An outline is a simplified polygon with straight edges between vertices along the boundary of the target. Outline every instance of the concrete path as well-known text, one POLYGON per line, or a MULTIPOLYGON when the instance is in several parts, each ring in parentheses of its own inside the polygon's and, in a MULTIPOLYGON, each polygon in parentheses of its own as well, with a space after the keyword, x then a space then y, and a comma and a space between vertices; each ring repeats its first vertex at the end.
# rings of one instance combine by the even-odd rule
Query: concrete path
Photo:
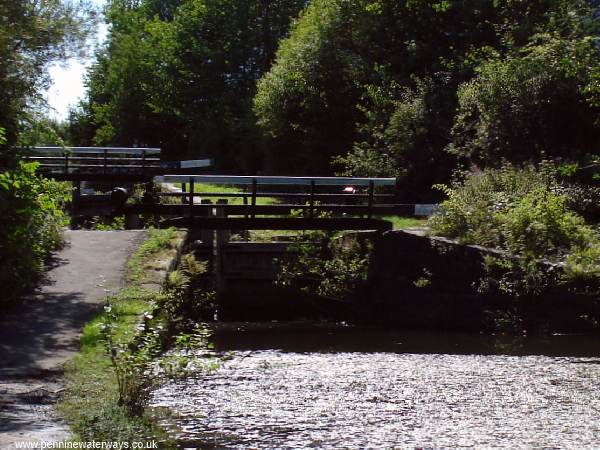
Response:
POLYGON ((13 448, 16 441, 54 440, 65 439, 69 431, 52 417, 52 404, 61 386, 60 377, 64 364, 78 352, 81 329, 103 306, 107 295, 116 291, 123 285, 126 261, 146 235, 144 231, 65 231, 66 246, 57 253, 41 287, 16 310, 0 318, 0 449, 13 448))

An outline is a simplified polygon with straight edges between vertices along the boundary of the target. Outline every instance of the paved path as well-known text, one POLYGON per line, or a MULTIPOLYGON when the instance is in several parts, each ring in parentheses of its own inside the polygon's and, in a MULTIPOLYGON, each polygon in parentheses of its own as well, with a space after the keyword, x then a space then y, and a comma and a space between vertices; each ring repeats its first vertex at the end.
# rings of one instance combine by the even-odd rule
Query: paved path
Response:
POLYGON ((15 441, 43 439, 48 440, 64 438, 67 431, 64 425, 58 424, 51 416, 53 399, 60 388, 60 377, 64 363, 78 352, 81 327, 100 310, 108 294, 116 291, 123 285, 126 261, 145 236, 144 231, 65 231, 66 245, 56 256, 45 280, 36 293, 26 300, 20 308, 0 318, 0 449, 13 447, 15 441))

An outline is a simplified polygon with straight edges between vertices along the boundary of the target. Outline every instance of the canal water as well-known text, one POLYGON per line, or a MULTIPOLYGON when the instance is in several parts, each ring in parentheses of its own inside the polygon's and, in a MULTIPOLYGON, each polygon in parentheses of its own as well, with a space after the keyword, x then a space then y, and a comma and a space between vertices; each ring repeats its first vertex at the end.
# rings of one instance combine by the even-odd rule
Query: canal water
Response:
POLYGON ((600 339, 587 336, 553 336, 542 339, 500 337, 451 333, 409 332, 363 328, 266 324, 231 324, 217 327, 213 339, 216 353, 226 358, 218 368, 164 385, 153 393, 151 403, 154 408, 166 409, 171 413, 161 423, 184 448, 532 448, 600 448, 600 339))

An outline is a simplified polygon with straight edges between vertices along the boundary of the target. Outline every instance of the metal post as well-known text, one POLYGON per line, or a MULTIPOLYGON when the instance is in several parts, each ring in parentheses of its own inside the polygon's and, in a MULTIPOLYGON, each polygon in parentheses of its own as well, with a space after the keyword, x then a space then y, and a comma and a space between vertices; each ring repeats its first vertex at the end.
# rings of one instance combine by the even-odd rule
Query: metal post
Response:
POLYGON ((103 172, 106 176, 107 170, 107 160, 108 150, 106 149, 104 149, 104 161, 103 172))
MULTIPOLYGON (((186 183, 184 182, 182 183, 181 192, 184 194, 186 193, 186 183)), ((181 197, 181 203, 184 204, 186 203, 186 199, 185 195, 183 195, 181 197)))
POLYGON ((145 167, 146 151, 144 150, 142 150, 142 174, 144 171, 145 167))
POLYGON ((372 217, 372 209, 374 201, 374 182, 372 179, 369 183, 369 187, 368 208, 368 218, 371 219, 372 217))
POLYGON ((311 180, 310 188, 309 209, 309 216, 311 219, 314 218, 314 207, 315 185, 315 181, 311 180))
MULTIPOLYGON (((244 186, 243 189, 243 202, 244 206, 248 206, 247 191, 247 186, 244 186)), ((248 218, 247 210, 244 216, 246 217, 244 218, 248 218)))
POLYGON ((257 180, 253 178, 252 183, 252 191, 251 204, 252 208, 251 217, 253 220, 255 217, 256 195, 257 193, 257 180))
POLYGON ((193 216, 194 195, 194 181, 192 177, 190 177, 189 182, 190 186, 189 205, 189 215, 191 219, 193 216))
POLYGON ((64 171, 66 175, 69 173, 69 157, 68 153, 64 153, 65 160, 64 171))

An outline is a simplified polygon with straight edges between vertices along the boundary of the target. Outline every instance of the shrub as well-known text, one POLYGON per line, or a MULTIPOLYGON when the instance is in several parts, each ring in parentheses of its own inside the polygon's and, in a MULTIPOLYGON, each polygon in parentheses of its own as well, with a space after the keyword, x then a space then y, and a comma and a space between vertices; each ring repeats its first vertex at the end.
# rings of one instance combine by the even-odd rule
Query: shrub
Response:
POLYGON ((543 276, 543 271, 549 271, 547 262, 564 264, 564 279, 594 279, 600 277, 600 235, 595 229, 585 223, 584 219, 570 208, 570 199, 565 195, 566 191, 555 178, 553 167, 543 164, 539 170, 532 166, 519 169, 509 165, 470 174, 463 181, 440 187, 449 197, 440 206, 440 213, 429 220, 433 233, 457 239, 461 242, 498 248, 507 252, 507 257, 502 265, 506 273, 499 284, 506 286, 502 290, 511 294, 538 293, 553 277, 543 276))
POLYGON ((62 241, 60 231, 67 221, 62 207, 67 197, 66 184, 45 179, 35 174, 36 164, 20 163, 16 169, 0 173, 0 246, 0 283, 3 287, 0 297, 0 305, 16 301, 26 288, 30 287, 41 270, 51 251, 59 247, 62 241))
POLYGON ((549 170, 539 172, 532 166, 517 170, 509 165, 505 165, 498 169, 491 169, 473 172, 467 175, 463 181, 455 181, 450 185, 441 185, 435 186, 446 194, 448 199, 440 205, 440 213, 430 219, 430 225, 436 234, 453 238, 465 243, 473 243, 493 247, 504 248, 504 242, 500 232, 501 224, 501 218, 499 214, 508 210, 511 205, 538 187, 547 189, 554 182, 549 170))
POLYGON ((349 299, 366 281, 369 264, 369 255, 372 247, 368 241, 358 239, 350 235, 343 236, 338 233, 318 231, 302 236, 290 247, 299 254, 296 260, 289 262, 283 262, 278 279, 278 284, 283 287, 298 288, 304 292, 324 297, 345 300, 349 299))
POLYGON ((597 285, 600 283, 600 244, 595 242, 592 246, 578 249, 566 257, 565 272, 565 276, 569 279, 575 281, 582 281, 586 283, 593 283, 597 285))

